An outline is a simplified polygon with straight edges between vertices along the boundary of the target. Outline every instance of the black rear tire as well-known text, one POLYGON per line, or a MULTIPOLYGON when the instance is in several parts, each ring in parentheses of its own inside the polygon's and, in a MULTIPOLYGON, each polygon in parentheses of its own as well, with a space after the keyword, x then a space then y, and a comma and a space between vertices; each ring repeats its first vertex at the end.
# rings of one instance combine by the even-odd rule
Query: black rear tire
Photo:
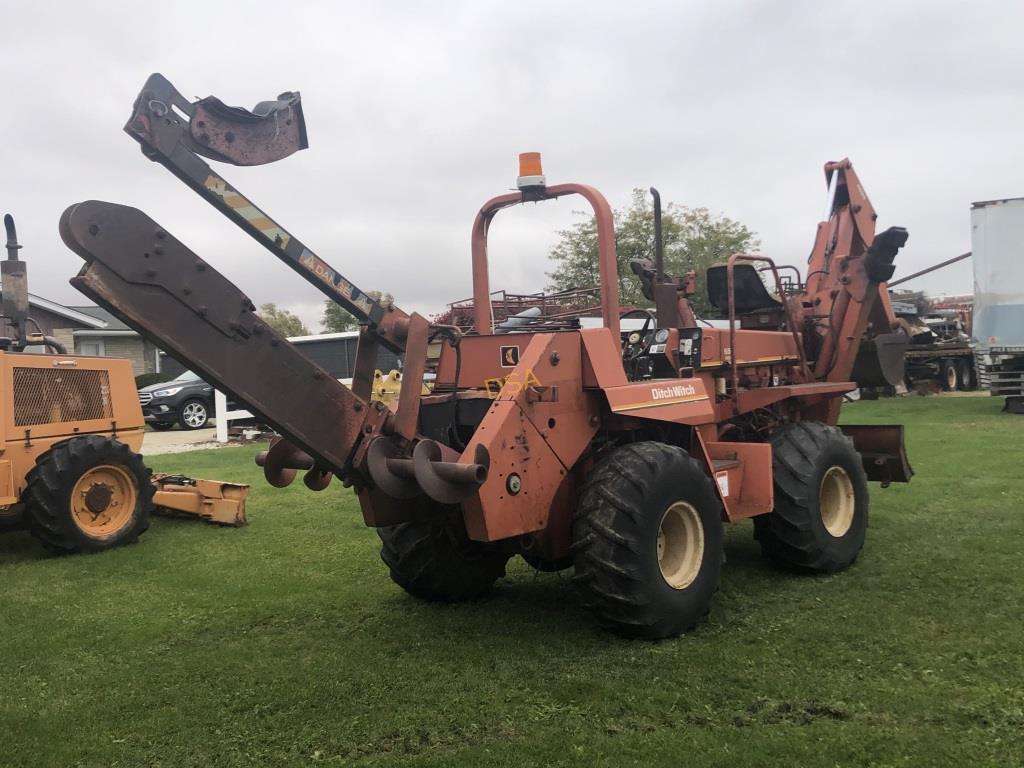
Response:
POLYGON ((573 523, 574 582, 586 607, 592 610, 602 625, 621 635, 649 639, 672 637, 693 629, 706 618, 720 578, 723 533, 720 502, 713 484, 701 464, 681 448, 656 442, 642 442, 615 449, 594 467, 582 490, 573 523))
POLYGON ((835 427, 816 422, 800 422, 782 426, 772 436, 775 509, 771 513, 753 518, 755 538, 760 542, 763 554, 781 565, 806 571, 831 573, 845 569, 855 561, 864 543, 868 519, 869 500, 867 482, 860 457, 851 440, 835 427))
POLYGON ((382 543, 381 558, 389 568, 392 580, 412 596, 432 602, 459 602, 479 597, 489 591, 495 582, 505 574, 505 567, 510 555, 504 553, 495 545, 470 540, 466 534, 460 511, 456 509, 444 518, 432 521, 413 522, 378 528, 377 532, 382 543))
POLYGON ((956 360, 952 359, 943 359, 940 364, 940 383, 944 391, 954 391, 960 388, 960 372, 956 360))
MULTIPOLYGON (((125 444, 115 439, 98 435, 85 435, 57 444, 37 458, 35 467, 29 472, 25 493, 25 516, 31 535, 52 551, 64 553, 97 552, 134 542, 149 526, 154 489, 150 481, 150 471, 139 456, 125 444), (79 480, 102 467, 113 467, 117 477, 122 478, 134 499, 134 503, 124 510, 122 522, 105 531, 101 521, 106 509, 95 514, 96 525, 84 525, 74 511, 73 492, 79 480)), ((110 495, 105 491, 99 494, 100 506, 105 495, 109 506, 110 495)), ((110 477, 101 473, 97 478, 110 477)))

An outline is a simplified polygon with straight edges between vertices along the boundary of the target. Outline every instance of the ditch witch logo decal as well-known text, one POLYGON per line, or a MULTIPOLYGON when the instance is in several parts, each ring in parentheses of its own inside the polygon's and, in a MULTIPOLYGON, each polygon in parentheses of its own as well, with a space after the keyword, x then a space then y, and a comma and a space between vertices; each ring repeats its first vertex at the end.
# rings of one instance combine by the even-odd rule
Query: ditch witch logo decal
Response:
POLYGON ((621 412, 655 407, 707 400, 709 397, 692 384, 672 384, 664 386, 651 386, 648 391, 651 399, 617 405, 612 408, 613 412, 621 412))
POLYGON ((500 346, 500 366, 504 368, 512 368, 518 365, 520 357, 520 350, 518 346, 500 346))
POLYGON ((651 399, 655 401, 659 400, 685 398, 697 395, 695 387, 691 385, 673 385, 664 387, 651 387, 651 399))

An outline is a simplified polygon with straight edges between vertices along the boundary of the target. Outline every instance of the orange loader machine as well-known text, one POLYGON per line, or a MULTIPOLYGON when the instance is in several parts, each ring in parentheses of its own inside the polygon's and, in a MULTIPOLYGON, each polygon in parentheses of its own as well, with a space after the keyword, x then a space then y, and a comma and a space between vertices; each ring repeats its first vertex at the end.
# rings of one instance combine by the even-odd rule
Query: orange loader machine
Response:
POLYGON ((750 518, 765 555, 786 566, 810 572, 836 572, 853 563, 864 543, 869 504, 867 481, 906 482, 910 477, 900 426, 836 426, 843 394, 856 387, 854 371, 864 336, 873 344, 863 375, 899 379, 902 350, 884 288, 907 231, 895 227, 875 235, 875 214, 849 161, 826 164, 828 211, 818 230, 805 278, 760 256, 737 254, 707 272, 710 301, 729 319, 725 328, 698 321, 689 303, 696 277, 665 275, 660 248, 660 206, 656 204, 657 258, 631 265, 653 306, 622 330, 612 210, 597 189, 581 184, 547 185, 537 154, 522 155, 518 191, 485 202, 472 225, 472 252, 475 328, 466 334, 372 299, 225 180, 203 158, 241 166, 273 162, 307 146, 300 97, 289 92, 248 112, 210 97, 189 103, 160 75, 151 76, 136 102, 126 129, 149 158, 162 164, 295 271, 362 320, 352 389, 345 388, 259 319, 248 297, 161 226, 137 209, 93 200, 72 206, 61 217, 61 237, 86 263, 72 284, 273 424, 283 437, 257 458, 272 486, 287 486, 301 470, 311 490, 324 490, 334 475, 356 491, 365 522, 378 530, 391 577, 409 593, 426 600, 457 601, 482 595, 503 575, 508 559, 517 553, 542 571, 572 568, 581 597, 602 624, 622 634, 648 638, 670 637, 694 628, 708 612, 723 562, 723 523, 750 518), (490 313, 487 235, 496 213, 509 206, 579 194, 594 210, 599 238, 601 327, 539 318, 496 330, 490 313), (382 345, 404 356, 403 383, 397 401, 386 404, 369 399, 378 349, 382 345), (428 343, 444 341, 433 391, 421 394, 428 343))
POLYGON ((57 338, 44 334, 29 313, 27 263, 22 260, 13 216, 5 215, 7 258, 0 263, 3 285, 1 315, 5 328, 0 343, 0 531, 25 528, 48 550, 59 553, 97 552, 134 542, 147 530, 153 509, 192 515, 221 524, 240 525, 245 522, 246 485, 151 473, 139 452, 143 444, 144 421, 129 360, 69 354, 57 338))

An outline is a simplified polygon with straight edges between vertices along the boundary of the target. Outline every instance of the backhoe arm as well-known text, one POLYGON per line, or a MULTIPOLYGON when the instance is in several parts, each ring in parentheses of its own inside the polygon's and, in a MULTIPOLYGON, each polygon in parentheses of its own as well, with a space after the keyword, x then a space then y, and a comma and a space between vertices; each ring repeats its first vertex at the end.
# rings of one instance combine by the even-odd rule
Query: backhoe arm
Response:
POLYGON ((827 219, 819 224, 808 266, 806 294, 801 299, 809 309, 819 339, 814 374, 822 381, 847 381, 851 379, 863 339, 870 323, 871 355, 880 371, 875 373, 892 385, 902 378, 902 348, 890 332, 895 321, 885 284, 894 271, 893 260, 909 236, 905 229, 895 226, 875 235, 876 214, 849 160, 845 159, 825 165, 828 188, 827 219))

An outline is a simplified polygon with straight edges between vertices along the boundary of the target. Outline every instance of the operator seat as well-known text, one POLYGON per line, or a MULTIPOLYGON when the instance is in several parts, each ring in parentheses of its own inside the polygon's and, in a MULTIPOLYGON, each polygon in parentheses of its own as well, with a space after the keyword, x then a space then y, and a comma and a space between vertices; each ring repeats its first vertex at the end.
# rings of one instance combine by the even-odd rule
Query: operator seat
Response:
MULTIPOLYGON (((783 309, 783 304, 769 293, 756 268, 750 263, 734 264, 734 288, 735 310, 738 315, 766 310, 783 309)), ((718 265, 707 268, 707 288, 709 300, 714 307, 725 314, 728 314, 728 282, 726 265, 718 265)))
MULTIPOLYGON (((753 264, 739 263, 733 266, 735 312, 740 321, 740 327, 761 330, 780 330, 785 324, 784 304, 769 293, 758 271, 753 264)), ((708 298, 712 305, 727 317, 729 309, 728 298, 728 278, 726 265, 717 265, 708 268, 706 275, 708 298)))

